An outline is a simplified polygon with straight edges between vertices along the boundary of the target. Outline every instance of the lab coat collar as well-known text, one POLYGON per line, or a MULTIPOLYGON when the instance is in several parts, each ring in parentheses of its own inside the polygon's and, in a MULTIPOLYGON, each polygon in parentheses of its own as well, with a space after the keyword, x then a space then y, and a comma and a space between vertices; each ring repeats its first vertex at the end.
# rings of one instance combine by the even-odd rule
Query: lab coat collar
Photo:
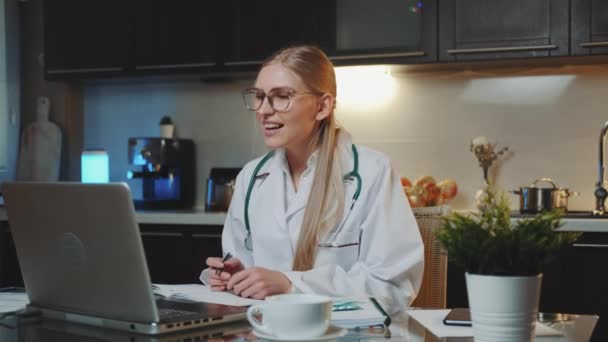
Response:
MULTIPOLYGON (((280 184, 285 184, 289 170, 285 150, 281 149, 276 149, 272 161, 272 168, 268 168, 269 176, 269 184, 273 184, 284 191, 287 191, 280 184)), ((345 131, 341 130, 338 136, 337 149, 337 153, 333 156, 340 158, 340 163, 342 167, 342 172, 345 174, 352 170, 354 163, 354 159, 352 149, 352 140, 350 135, 345 131)), ((283 198, 287 195, 283 192, 276 196, 280 196, 282 205, 276 205, 273 209, 273 215, 278 224, 283 228, 287 230, 287 223, 290 217, 306 207, 308 197, 292 205, 288 212, 285 207, 283 198)), ((352 181, 347 181, 344 183, 347 202, 345 206, 351 205, 349 204, 356 187, 356 182, 352 181)), ((307 162, 307 169, 314 174, 318 159, 319 148, 312 153, 307 162)))
MULTIPOLYGON (((352 150, 352 140, 350 135, 345 131, 341 130, 338 136, 337 146, 337 150, 334 158, 340 158, 340 164, 342 169, 342 173, 346 174, 352 170, 354 165, 354 158, 352 150)), ((346 201, 345 206, 347 207, 351 205, 350 201, 355 191, 357 183, 353 180, 348 180, 344 182, 346 201)), ((308 196, 305 198, 301 198, 301 200, 293 205, 285 213, 288 220, 293 215, 306 207, 308 196)), ((314 174, 320 152, 318 148, 308 159, 308 167, 307 169, 314 174)))
MULTIPOLYGON (((286 174, 290 174, 290 171, 285 149, 281 148, 276 150, 275 151, 276 164, 279 168, 281 170, 286 174)), ((319 149, 316 149, 309 157, 307 161, 307 170, 314 170, 318 157, 319 153, 319 149)))
MULTIPOLYGON (((319 152, 319 148, 310 155, 307 161, 307 167, 302 174, 300 180, 300 184, 301 186, 298 192, 303 191, 311 186, 314 179, 302 182, 302 177, 306 177, 309 178, 314 177, 314 173, 316 172, 316 168, 319 152)), ((302 193, 299 193, 294 203, 290 207, 286 209, 286 215, 288 221, 292 215, 293 215, 306 207, 308 196, 302 196, 302 193)), ((285 178, 292 182, 291 176, 287 176, 289 169, 287 169, 285 178)), ((290 184, 285 186, 291 186, 290 184)))

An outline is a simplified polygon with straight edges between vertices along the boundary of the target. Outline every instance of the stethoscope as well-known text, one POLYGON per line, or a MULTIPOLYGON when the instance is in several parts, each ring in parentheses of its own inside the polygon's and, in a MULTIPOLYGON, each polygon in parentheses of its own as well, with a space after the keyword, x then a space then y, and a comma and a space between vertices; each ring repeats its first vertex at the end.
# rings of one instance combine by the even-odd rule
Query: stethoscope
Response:
MULTIPOLYGON (((351 171, 344 175, 343 180, 344 181, 355 179, 357 183, 356 189, 353 195, 351 203, 348 212, 342 220, 340 224, 332 233, 329 237, 326 242, 318 244, 321 247, 337 247, 334 241, 342 229, 361 193, 362 181, 358 171, 358 164, 359 160, 358 156, 358 152, 354 144, 351 145, 352 149, 354 162, 352 171, 351 171)), ((263 158, 256 166, 249 183, 245 199, 244 216, 245 227, 247 231, 247 235, 244 240, 244 247, 251 252, 253 249, 250 223, 249 220, 249 205, 252 192, 255 183, 257 179, 267 176, 259 175, 258 174, 263 165, 273 156, 274 151, 271 151, 263 157, 263 158)))

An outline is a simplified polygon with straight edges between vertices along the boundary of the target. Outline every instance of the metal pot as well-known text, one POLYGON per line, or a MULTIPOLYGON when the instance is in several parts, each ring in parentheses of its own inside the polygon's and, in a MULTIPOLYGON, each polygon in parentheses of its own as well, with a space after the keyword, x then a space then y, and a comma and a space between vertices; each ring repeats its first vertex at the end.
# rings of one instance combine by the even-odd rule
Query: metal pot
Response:
POLYGON ((528 187, 522 187, 518 190, 510 191, 514 194, 519 195, 520 199, 520 212, 524 214, 535 214, 547 210, 551 210, 557 208, 561 208, 567 211, 568 199, 570 197, 579 194, 575 192, 571 192, 566 188, 558 188, 550 178, 542 178, 534 181, 532 185, 528 187), (542 182, 549 184, 551 187, 538 187, 537 185, 542 182))

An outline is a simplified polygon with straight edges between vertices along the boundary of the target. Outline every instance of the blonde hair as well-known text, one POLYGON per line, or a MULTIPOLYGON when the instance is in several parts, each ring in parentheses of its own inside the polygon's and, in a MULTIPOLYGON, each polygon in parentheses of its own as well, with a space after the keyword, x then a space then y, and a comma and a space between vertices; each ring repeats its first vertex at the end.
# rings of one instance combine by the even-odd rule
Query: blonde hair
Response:
MULTIPOLYGON (((336 150, 339 128, 334 115, 334 108, 332 107, 330 115, 319 124, 317 130, 311 140, 312 144, 319 147, 319 153, 313 183, 305 210, 292 268, 296 271, 304 271, 309 270, 313 267, 319 241, 329 231, 336 225, 344 210, 344 190, 342 170, 336 150)), ((336 98, 337 93, 336 80, 333 65, 324 52, 317 47, 304 45, 289 47, 279 51, 264 62, 263 67, 273 63, 278 63, 294 72, 306 85, 310 91, 320 94, 329 94, 336 98)))

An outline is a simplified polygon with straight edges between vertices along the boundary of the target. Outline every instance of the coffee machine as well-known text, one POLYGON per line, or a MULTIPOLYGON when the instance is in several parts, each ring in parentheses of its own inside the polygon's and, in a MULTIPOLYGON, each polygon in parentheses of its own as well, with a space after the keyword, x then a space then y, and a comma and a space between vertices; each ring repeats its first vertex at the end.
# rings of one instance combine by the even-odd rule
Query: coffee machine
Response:
POLYGON ((130 183, 136 209, 160 210, 165 209, 190 209, 194 206, 195 192, 195 156, 194 141, 187 139, 144 138, 128 138, 128 154, 129 164, 137 169, 127 171, 127 178, 132 180, 130 183))

